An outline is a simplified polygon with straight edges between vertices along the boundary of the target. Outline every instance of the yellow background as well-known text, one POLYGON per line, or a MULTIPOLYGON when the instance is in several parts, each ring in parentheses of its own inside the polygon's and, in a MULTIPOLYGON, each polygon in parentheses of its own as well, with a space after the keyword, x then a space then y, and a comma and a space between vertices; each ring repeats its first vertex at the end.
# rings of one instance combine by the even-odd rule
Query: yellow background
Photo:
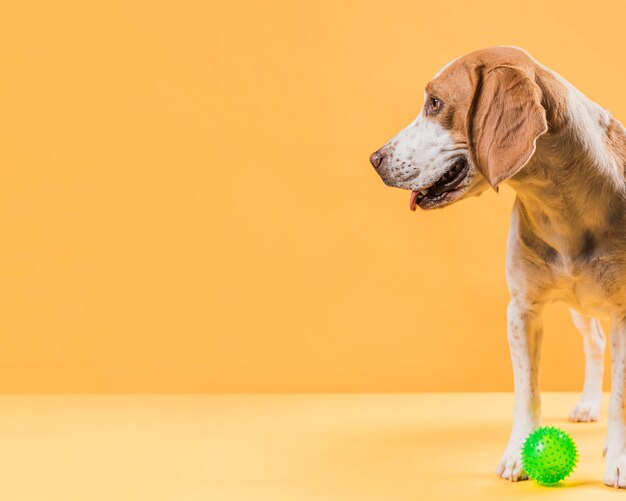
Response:
MULTIPOLYGON (((615 501, 624 495, 602 484, 604 462, 601 452, 606 433, 606 421, 582 424, 569 422, 565 417, 576 396, 571 393, 544 393, 542 404, 543 424, 563 428, 576 441, 580 461, 575 471, 557 488, 540 487, 533 481, 512 483, 499 478, 494 472, 510 432, 512 393, 466 393, 300 394, 191 394, 0 395, 0 464, 3 474, 0 491, 3 500, 36 501, 275 501, 279 500, 318 501, 488 501, 492 500, 615 501)), ((607 397, 601 411, 606 417, 607 397)))
MULTIPOLYGON (((8 2, 0 20, 0 161, 4 171, 0 185, 0 391, 244 391, 316 391, 511 390, 505 327, 506 284, 504 274, 505 238, 513 195, 508 188, 432 213, 410 213, 407 192, 385 187, 367 162, 368 155, 413 118, 421 106, 423 86, 445 62, 471 50, 497 44, 519 44, 621 118, 626 118, 624 35, 622 2, 514 2, 448 0, 444 3, 408 1, 132 1, 89 2, 61 0, 57 2, 8 2)), ((573 391, 582 385, 582 345, 562 306, 547 315, 541 388, 573 391)))

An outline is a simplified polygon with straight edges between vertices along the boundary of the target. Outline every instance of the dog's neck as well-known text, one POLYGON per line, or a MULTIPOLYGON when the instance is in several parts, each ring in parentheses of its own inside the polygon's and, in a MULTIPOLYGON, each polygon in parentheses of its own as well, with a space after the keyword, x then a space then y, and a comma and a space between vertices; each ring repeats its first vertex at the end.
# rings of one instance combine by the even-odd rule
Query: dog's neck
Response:
POLYGON ((626 206, 624 171, 626 167, 626 133, 620 123, 613 119, 609 113, 576 90, 570 92, 567 113, 562 127, 539 138, 536 152, 532 159, 508 184, 518 193, 516 202, 521 223, 545 244, 562 256, 574 257, 588 252, 589 240, 595 240, 595 235, 608 232, 622 231, 626 206))

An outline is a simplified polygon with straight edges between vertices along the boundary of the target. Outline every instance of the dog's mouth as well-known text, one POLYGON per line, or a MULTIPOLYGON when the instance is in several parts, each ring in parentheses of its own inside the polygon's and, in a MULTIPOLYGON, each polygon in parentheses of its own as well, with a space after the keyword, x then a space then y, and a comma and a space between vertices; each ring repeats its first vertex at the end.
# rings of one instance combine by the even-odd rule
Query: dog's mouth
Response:
POLYGON ((469 173, 469 163, 466 157, 461 157, 453 163, 449 170, 444 173, 440 178, 431 185, 421 189, 412 191, 410 198, 410 210, 415 211, 418 205, 422 208, 432 208, 446 202, 452 195, 469 173))

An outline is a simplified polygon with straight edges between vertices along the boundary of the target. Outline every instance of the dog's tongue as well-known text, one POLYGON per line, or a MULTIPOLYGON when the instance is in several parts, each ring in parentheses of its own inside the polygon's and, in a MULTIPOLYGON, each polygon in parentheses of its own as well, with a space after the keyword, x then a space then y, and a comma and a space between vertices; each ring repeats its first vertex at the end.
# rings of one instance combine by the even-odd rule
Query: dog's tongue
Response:
POLYGON ((416 210, 417 202, 417 198, 420 192, 415 190, 411 192, 410 201, 409 207, 411 211, 415 211, 416 210))

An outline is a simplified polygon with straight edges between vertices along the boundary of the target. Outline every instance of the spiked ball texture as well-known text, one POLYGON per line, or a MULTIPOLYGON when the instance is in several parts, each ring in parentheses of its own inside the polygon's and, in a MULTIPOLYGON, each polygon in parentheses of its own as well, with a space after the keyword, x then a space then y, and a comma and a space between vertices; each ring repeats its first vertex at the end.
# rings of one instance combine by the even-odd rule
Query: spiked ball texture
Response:
POLYGON ((537 429, 530 433, 523 444, 521 456, 523 467, 529 477, 535 480, 542 485, 555 485, 572 473, 577 463, 578 455, 576 446, 570 435, 559 428, 546 426, 537 429))

